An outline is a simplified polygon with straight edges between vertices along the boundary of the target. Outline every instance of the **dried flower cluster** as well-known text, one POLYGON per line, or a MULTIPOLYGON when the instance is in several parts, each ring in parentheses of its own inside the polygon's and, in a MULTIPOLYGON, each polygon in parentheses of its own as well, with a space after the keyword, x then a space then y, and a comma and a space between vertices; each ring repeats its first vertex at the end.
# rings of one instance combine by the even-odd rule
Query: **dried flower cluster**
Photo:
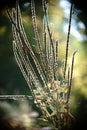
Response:
POLYGON ((72 84, 72 80, 74 63, 74 58, 76 51, 74 51, 72 58, 72 62, 71 67, 67 68, 68 50, 69 39, 70 33, 71 20, 72 12, 72 6, 71 4, 69 23, 68 33, 67 37, 67 41, 65 50, 66 52, 65 56, 65 60, 63 63, 62 70, 62 80, 59 80, 59 76, 58 67, 59 69, 58 60, 58 48, 59 44, 57 39, 54 43, 52 32, 49 26, 48 17, 48 5, 46 1, 47 0, 42 0, 43 9, 44 15, 43 20, 44 18, 43 29, 43 34, 44 52, 41 45, 41 40, 39 36, 35 11, 35 7, 34 0, 31 0, 31 5, 32 19, 34 30, 36 42, 38 46, 38 52, 39 58, 37 57, 36 56, 28 39, 27 38, 22 22, 21 16, 21 12, 19 7, 18 0, 17 0, 15 9, 12 9, 12 15, 11 15, 9 10, 7 10, 8 15, 10 20, 12 24, 12 31, 14 40, 13 41, 13 50, 16 61, 28 85, 32 93, 32 96, 37 107, 41 109, 43 115, 43 119, 46 120, 50 121, 54 123, 55 127, 60 129, 68 124, 69 110, 69 103, 71 88, 72 84), (49 43, 47 43, 47 39, 49 36, 49 43))

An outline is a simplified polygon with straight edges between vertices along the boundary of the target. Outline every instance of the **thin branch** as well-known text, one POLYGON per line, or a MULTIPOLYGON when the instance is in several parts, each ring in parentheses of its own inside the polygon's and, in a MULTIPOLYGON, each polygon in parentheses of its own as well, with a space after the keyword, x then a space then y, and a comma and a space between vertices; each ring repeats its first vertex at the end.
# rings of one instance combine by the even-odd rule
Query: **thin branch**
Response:
POLYGON ((51 47, 50 45, 51 48, 52 46, 52 54, 53 60, 52 58, 53 64, 54 78, 55 76, 55 67, 56 69, 55 62, 55 55, 54 44, 51 30, 50 29, 48 19, 48 5, 46 1, 47 0, 42 0, 43 9, 45 22, 46 22, 47 29, 49 37, 51 47))
POLYGON ((73 4, 71 4, 70 12, 69 21, 68 32, 67 37, 66 50, 65 59, 64 72, 64 78, 65 80, 66 72, 67 63, 68 55, 68 48, 70 35, 71 23, 72 16, 73 8, 73 4))
POLYGON ((74 65, 74 58, 77 51, 78 50, 74 51, 73 55, 72 60, 71 72, 70 83, 70 88, 72 84, 73 71, 74 65))
POLYGON ((14 100, 25 99, 23 100, 28 99, 33 99, 32 96, 26 95, 0 95, 0 100, 3 99, 12 99, 14 100))
POLYGON ((70 93, 71 93, 72 81, 73 74, 74 62, 74 58, 77 51, 78 50, 74 51, 72 59, 72 63, 71 70, 70 80, 69 89, 67 101, 69 101, 70 93))
POLYGON ((68 87, 70 84, 70 66, 68 69, 68 87))
POLYGON ((56 66, 55 71, 55 75, 57 81, 58 79, 58 52, 59 54, 58 49, 58 43, 59 45, 58 40, 56 40, 56 48, 55 61, 55 68, 56 66))

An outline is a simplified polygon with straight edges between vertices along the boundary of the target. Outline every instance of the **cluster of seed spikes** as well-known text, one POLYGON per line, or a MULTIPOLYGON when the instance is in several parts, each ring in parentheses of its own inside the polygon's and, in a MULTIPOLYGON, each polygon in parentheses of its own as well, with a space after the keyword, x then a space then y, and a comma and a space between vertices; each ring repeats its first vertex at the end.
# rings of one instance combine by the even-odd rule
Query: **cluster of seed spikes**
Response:
MULTIPOLYGON (((23 24, 22 23, 21 14, 19 6, 19 1, 17 0, 16 5, 16 7, 12 9, 12 13, 11 15, 9 9, 7 9, 7 13, 12 24, 12 29, 14 41, 13 39, 13 50, 16 61, 28 85, 32 93, 32 96, 37 107, 41 109, 43 115, 43 119, 49 121, 53 122, 56 128, 60 129, 68 124, 69 116, 69 103, 71 88, 72 84, 72 80, 74 63, 74 57, 76 52, 75 50, 72 56, 72 62, 71 67, 67 68, 68 50, 69 39, 70 33, 71 20, 72 12, 72 4, 70 10, 69 24, 65 52, 66 52, 65 57, 64 65, 62 67, 63 72, 62 75, 62 80, 59 80, 58 63, 58 48, 59 44, 57 39, 55 43, 54 42, 52 32, 49 26, 48 17, 48 5, 46 1, 47 0, 42 0, 43 9, 44 15, 43 31, 43 35, 44 51, 42 51, 42 48, 37 25, 34 0, 31 0, 31 5, 32 19, 34 31, 35 35, 36 43, 38 46, 38 50, 39 58, 37 58, 32 48, 24 30, 23 24), (49 36, 49 44, 48 46, 47 39, 49 36)), ((30 97, 24 96, 26 97, 18 96, 23 98, 27 97, 28 98, 30 97)))

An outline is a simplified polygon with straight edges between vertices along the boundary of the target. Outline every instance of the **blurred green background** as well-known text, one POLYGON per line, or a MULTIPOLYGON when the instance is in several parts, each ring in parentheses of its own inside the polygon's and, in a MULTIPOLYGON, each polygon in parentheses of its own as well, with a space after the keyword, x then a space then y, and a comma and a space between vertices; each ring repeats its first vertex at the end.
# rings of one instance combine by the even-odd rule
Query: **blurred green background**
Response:
MULTIPOLYGON (((87 23, 87 18, 84 11, 83 10, 74 8, 74 12, 72 17, 71 32, 70 38, 69 53, 69 59, 68 63, 71 63, 72 52, 75 50, 79 50, 78 51, 75 57, 75 61, 73 78, 73 82, 71 95, 70 104, 71 113, 75 116, 77 124, 77 128, 86 126, 87 118, 86 120, 87 112, 87 23)), ((30 94, 28 86, 22 75, 20 70, 18 67, 16 62, 14 58, 12 46, 13 37, 12 34, 11 24, 7 16, 5 8, 0 11, 0 94, 4 95, 13 94, 30 94)), ((67 29, 69 15, 70 3, 66 0, 49 0, 49 15, 50 26, 53 30, 53 35, 54 39, 58 39, 59 41, 59 56, 63 59, 65 53, 64 52, 68 28, 67 29)), ((34 34, 32 24, 31 16, 30 3, 25 1, 21 2, 23 3, 20 2, 22 17, 25 30, 25 31, 34 51, 37 51, 37 46, 34 39, 34 34)), ((43 20, 43 14, 42 10, 41 1, 39 0, 40 1, 35 1, 36 3, 36 10, 38 29, 39 29, 41 40, 43 34, 42 30, 43 20)))

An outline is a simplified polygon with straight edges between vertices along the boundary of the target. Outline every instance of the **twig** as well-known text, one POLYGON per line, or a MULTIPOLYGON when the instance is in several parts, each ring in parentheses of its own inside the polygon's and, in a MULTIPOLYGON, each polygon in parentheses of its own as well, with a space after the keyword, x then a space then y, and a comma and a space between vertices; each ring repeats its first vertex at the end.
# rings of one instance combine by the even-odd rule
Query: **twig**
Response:
POLYGON ((66 50, 65 59, 64 72, 64 78, 65 80, 66 72, 67 63, 68 55, 68 48, 70 35, 71 23, 72 16, 73 4, 71 4, 70 12, 69 21, 68 32, 67 37, 66 50))
POLYGON ((14 100, 25 99, 23 100, 28 99, 33 99, 32 96, 26 95, 0 95, 0 99, 12 99, 14 100))

